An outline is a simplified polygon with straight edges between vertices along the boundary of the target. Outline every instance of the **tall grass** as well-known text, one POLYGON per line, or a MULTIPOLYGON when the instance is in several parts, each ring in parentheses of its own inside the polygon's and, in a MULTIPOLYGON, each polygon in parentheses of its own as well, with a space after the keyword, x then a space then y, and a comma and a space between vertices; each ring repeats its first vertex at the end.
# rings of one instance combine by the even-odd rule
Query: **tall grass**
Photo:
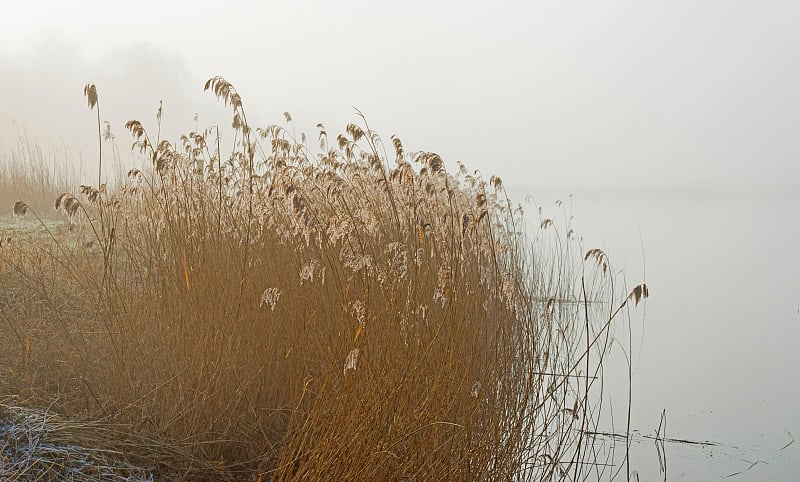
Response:
MULTIPOLYGON (((221 153, 218 128, 185 134, 178 145, 152 140, 138 120, 126 124, 151 168, 130 170, 126 181, 113 188, 84 186, 78 196, 83 216, 79 229, 66 237, 53 233, 40 242, 13 243, 0 251, 2 333, 2 389, 76 419, 108 421, 120 437, 102 442, 163 477, 217 480, 416 479, 567 480, 596 478, 605 472, 601 451, 583 434, 596 424, 600 407, 597 392, 614 313, 591 317, 589 298, 614 296, 603 252, 584 255, 578 242, 544 218, 530 237, 520 209, 511 207, 498 177, 485 180, 464 170, 450 174, 438 154, 406 151, 398 137, 385 144, 363 119, 332 140, 319 124, 316 147, 279 125, 251 129, 239 94, 225 79, 213 78, 205 86, 232 108, 236 141, 231 155, 221 153)), ((52 184, 18 194, 53 196, 52 184)))
POLYGON ((54 146, 45 146, 28 138, 27 134, 21 134, 12 146, 0 145, 0 205, 4 214, 8 213, 11 206, 18 200, 23 199, 35 211, 48 214, 52 212, 53 199, 62 191, 74 188, 77 175, 74 166, 70 166, 66 157, 67 152, 54 146))

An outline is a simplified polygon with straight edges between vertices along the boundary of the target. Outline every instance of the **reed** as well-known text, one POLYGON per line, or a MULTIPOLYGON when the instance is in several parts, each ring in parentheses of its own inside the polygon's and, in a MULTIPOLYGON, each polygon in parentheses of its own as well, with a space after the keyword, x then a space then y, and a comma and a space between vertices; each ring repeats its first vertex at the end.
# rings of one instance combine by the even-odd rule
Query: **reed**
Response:
MULTIPOLYGON (((54 206, 72 210, 75 229, 12 243, 0 251, 0 305, 4 327, 0 336, 0 388, 36 406, 46 406, 82 427, 88 422, 113 429, 114 436, 85 436, 87 446, 98 446, 155 477, 200 480, 429 480, 592 479, 605 472, 598 449, 584 433, 595 427, 600 409, 597 392, 615 314, 590 315, 586 276, 592 297, 614 298, 607 257, 597 250, 584 254, 579 242, 548 218, 526 236, 524 215, 508 201, 499 178, 484 179, 463 169, 451 174, 440 156, 429 152, 407 152, 397 136, 387 146, 362 116, 334 139, 319 124, 314 147, 281 124, 251 129, 240 96, 230 83, 216 76, 205 86, 231 108, 236 141, 230 154, 222 154, 218 128, 185 134, 178 143, 151 139, 144 124, 134 120, 126 124, 148 168, 130 170, 126 179, 114 186, 87 186, 59 197, 54 206)), ((41 195, 54 200, 62 188, 46 183, 14 196, 31 206, 41 195)), ((646 287, 636 287, 635 302, 648 295, 646 287)), ((42 474, 60 474, 53 465, 42 474)))

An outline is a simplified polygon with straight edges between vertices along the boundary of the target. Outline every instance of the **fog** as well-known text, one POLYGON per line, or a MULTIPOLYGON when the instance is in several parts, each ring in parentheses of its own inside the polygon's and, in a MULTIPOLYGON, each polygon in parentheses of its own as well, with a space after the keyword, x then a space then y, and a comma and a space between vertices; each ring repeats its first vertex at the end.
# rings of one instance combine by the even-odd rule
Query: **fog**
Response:
POLYGON ((672 435, 720 441, 728 449, 711 464, 697 451, 676 464, 692 480, 729 475, 759 459, 771 463, 737 480, 787 479, 798 470, 797 445, 780 452, 785 432, 800 433, 795 368, 799 361, 793 346, 800 334, 800 260, 795 248, 800 238, 800 136, 800 3, 788 1, 732 2, 723 1, 503 2, 484 5, 449 2, 284 1, 274 2, 186 3, 143 0, 122 10, 95 0, 80 2, 80 9, 61 3, 17 3, 0 18, 0 141, 12 146, 20 132, 48 143, 80 146, 87 173, 96 165, 96 114, 88 109, 81 89, 87 81, 97 83, 103 120, 109 122, 123 152, 131 144, 123 122, 136 118, 153 130, 159 101, 164 101, 164 133, 169 139, 194 128, 195 112, 201 129, 214 122, 229 127, 229 113, 202 85, 208 78, 221 74, 240 91, 251 125, 281 123, 286 110, 312 139, 318 121, 338 133, 361 112, 385 140, 397 133, 407 149, 437 151, 451 167, 457 160, 487 176, 498 173, 517 200, 531 194, 533 202, 555 212, 553 201, 573 194, 575 226, 588 247, 604 247, 631 284, 646 281, 653 294, 645 316, 635 314, 634 426, 651 433, 663 408, 671 417, 672 435))
POLYGON ((171 134, 193 129, 193 113, 200 112, 200 124, 228 122, 212 97, 201 90, 205 79, 221 74, 239 89, 254 125, 280 122, 284 110, 292 113, 301 129, 310 132, 319 121, 337 132, 355 118, 353 106, 364 112, 371 126, 385 137, 398 134, 409 149, 435 150, 453 165, 455 161, 533 187, 692 185, 696 187, 724 184, 745 188, 756 183, 797 185, 799 146, 795 136, 800 114, 797 26, 800 8, 795 2, 616 2, 612 5, 589 2, 508 2, 489 7, 453 2, 408 2, 390 7, 363 1, 323 2, 234 2, 223 7, 213 2, 157 2, 147 0, 127 8, 113 8, 106 2, 14 4, 0 18, 0 119, 4 138, 22 129, 52 138, 82 139, 84 156, 92 160, 93 115, 86 107, 81 88, 88 81, 97 83, 103 116, 122 142, 122 123, 131 118, 153 123, 159 100, 164 99, 165 127, 171 134))

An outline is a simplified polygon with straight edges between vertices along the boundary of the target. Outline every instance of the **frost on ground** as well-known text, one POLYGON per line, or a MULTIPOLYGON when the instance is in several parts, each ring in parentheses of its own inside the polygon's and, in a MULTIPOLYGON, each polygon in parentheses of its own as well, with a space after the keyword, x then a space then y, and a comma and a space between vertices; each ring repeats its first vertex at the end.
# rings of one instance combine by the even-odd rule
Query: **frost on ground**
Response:
POLYGON ((125 460, 125 454, 120 451, 95 447, 110 435, 96 424, 65 421, 49 411, 25 408, 0 403, 0 480, 7 481, 50 480, 77 481, 110 481, 141 482, 154 480, 150 470, 132 465, 125 460))

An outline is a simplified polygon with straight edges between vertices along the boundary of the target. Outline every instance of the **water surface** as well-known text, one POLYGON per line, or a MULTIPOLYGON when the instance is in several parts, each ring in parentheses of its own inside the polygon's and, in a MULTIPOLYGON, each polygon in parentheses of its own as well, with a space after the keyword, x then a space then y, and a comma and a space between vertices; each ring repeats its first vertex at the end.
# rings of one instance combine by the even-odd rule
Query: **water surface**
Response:
MULTIPOLYGON (((745 189, 724 188, 584 189, 564 190, 516 186, 509 191, 516 200, 530 193, 529 217, 536 217, 535 205, 558 220, 562 215, 554 200, 572 201, 573 226, 586 249, 598 247, 607 251, 615 268, 625 270, 628 287, 646 281, 652 298, 631 313, 633 348, 633 390, 632 427, 642 435, 655 433, 663 409, 667 414, 666 436, 717 445, 665 444, 668 480, 729 480, 741 481, 796 480, 800 473, 800 441, 783 448, 800 434, 800 391, 797 372, 800 358, 800 188, 763 186, 745 189)), ((613 398, 614 431, 623 433, 627 396, 627 372, 618 348, 606 371, 608 396, 613 398)), ((641 480, 663 480, 654 441, 640 438, 631 445, 631 469, 638 472, 641 480)), ((618 329, 616 335, 627 345, 625 329, 618 329)))

